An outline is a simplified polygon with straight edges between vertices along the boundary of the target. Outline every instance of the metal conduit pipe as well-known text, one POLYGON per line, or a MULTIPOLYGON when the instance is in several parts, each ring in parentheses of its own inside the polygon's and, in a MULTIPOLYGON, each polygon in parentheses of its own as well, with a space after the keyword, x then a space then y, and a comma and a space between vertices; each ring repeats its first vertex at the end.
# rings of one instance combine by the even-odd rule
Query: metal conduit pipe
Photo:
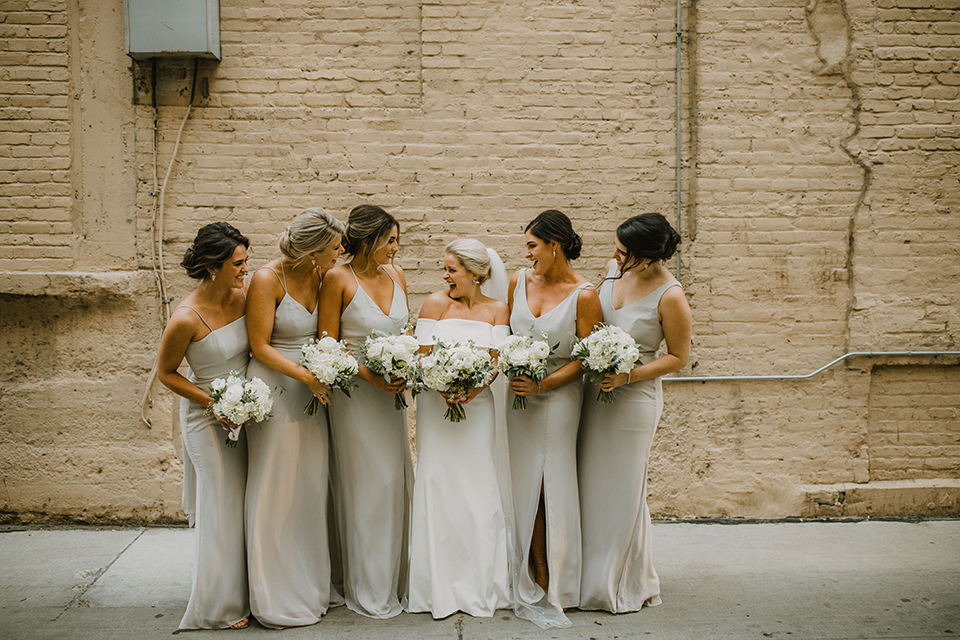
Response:
POLYGON ((808 379, 845 360, 852 357, 901 356, 960 356, 960 351, 868 351, 866 352, 851 352, 843 355, 814 371, 808 374, 798 375, 775 375, 741 376, 667 377, 660 378, 665 382, 695 382, 728 381, 769 380, 799 380, 808 379))
MULTIPOLYGON (((682 35, 682 21, 681 6, 682 0, 677 0, 676 5, 676 111, 675 117, 676 121, 676 192, 675 196, 676 202, 676 232, 681 234, 681 163, 682 159, 681 146, 682 140, 681 131, 681 117, 682 95, 681 87, 682 57, 681 51, 682 35)), ((676 258, 676 272, 675 277, 679 281, 681 277, 681 268, 680 251, 678 247, 676 258)))

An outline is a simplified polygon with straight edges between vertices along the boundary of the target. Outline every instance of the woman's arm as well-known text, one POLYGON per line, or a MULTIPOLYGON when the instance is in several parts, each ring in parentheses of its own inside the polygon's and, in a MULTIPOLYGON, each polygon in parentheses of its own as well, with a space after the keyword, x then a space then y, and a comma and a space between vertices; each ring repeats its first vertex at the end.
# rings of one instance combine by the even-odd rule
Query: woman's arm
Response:
POLYGON ((660 301, 658 309, 667 349, 667 353, 649 363, 635 367, 627 374, 607 374, 600 386, 604 392, 631 382, 653 379, 676 371, 684 367, 689 359, 692 337, 692 314, 685 296, 680 287, 672 287, 665 292, 660 301))
POLYGON ((212 401, 211 396, 177 371, 194 336, 200 323, 196 314, 188 309, 177 309, 173 314, 162 335, 158 356, 158 378, 162 384, 175 393, 203 407, 207 407, 212 401))
POLYGON ((329 388, 317 380, 309 370, 288 358, 271 346, 270 341, 274 324, 276 309, 284 294, 283 289, 276 277, 269 269, 261 269, 254 274, 248 291, 246 313, 246 321, 251 351, 257 360, 281 374, 304 383, 321 402, 326 404, 329 388))

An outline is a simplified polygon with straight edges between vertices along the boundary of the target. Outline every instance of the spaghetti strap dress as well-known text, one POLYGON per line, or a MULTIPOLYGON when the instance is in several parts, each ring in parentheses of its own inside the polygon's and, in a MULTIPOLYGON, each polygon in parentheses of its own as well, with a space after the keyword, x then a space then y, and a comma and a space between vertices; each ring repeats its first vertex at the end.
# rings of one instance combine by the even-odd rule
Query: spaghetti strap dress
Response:
MULTIPOLYGON (((283 387, 282 393, 276 395, 271 417, 246 428, 249 456, 246 501, 246 524, 251 611, 260 623, 268 629, 309 625, 318 622, 328 609, 331 597, 331 570, 327 529, 328 463, 328 428, 324 411, 312 417, 303 411, 313 397, 307 385, 279 373, 253 357, 248 368, 248 376, 261 378, 271 389, 283 387)), ((285 295, 276 309, 270 344, 292 362, 300 362, 302 345, 318 335, 319 305, 310 312, 287 292, 285 273, 277 274, 284 287, 285 295)))
MULTIPOLYGON (((658 576, 653 565, 651 542, 651 521, 646 499, 648 462, 652 442, 663 407, 661 380, 657 378, 635 382, 616 388, 612 405, 598 401, 599 387, 586 382, 578 448, 578 467, 582 523, 583 555, 580 609, 605 610, 615 613, 629 612, 660 604, 658 576)), ((612 281, 607 280, 599 292, 605 322, 619 327, 631 335, 641 350, 644 364, 650 362, 663 339, 663 331, 658 319, 658 305, 664 293, 679 282, 666 283, 645 297, 616 310, 612 302, 612 281)), ((615 264, 608 274, 608 279, 616 273, 615 264)))
MULTIPOLYGON (((390 618, 402 612, 401 600, 406 582, 408 509, 408 486, 413 481, 406 422, 406 410, 396 410, 394 397, 363 381, 358 381, 349 398, 340 391, 334 392, 329 408, 331 427, 334 477, 332 481, 341 551, 344 596, 348 608, 357 613, 374 618, 390 618)), ((356 293, 340 316, 340 338, 355 357, 362 363, 361 346, 372 333, 382 336, 400 334, 408 319, 407 301, 401 286, 395 282, 392 303, 388 314, 384 313, 358 282, 356 293)))
MULTIPOLYGON (((228 448, 224 443, 227 433, 212 414, 204 416, 205 408, 183 397, 179 405, 184 457, 184 508, 196 528, 193 583, 186 611, 179 625, 181 629, 220 629, 227 628, 249 616, 246 557, 244 533, 244 492, 247 474, 247 451, 245 429, 241 430, 236 449, 228 448)), ((249 357, 249 345, 244 316, 214 331, 196 309, 188 307, 197 314, 210 331, 205 337, 188 345, 185 356, 190 368, 188 379, 201 389, 208 389, 214 379, 225 377, 234 371, 246 376, 249 357)))
MULTIPOLYGON (((529 618, 529 612, 552 612, 556 619, 541 626, 570 626, 561 609, 579 605, 581 558, 579 494, 576 471, 576 445, 582 401, 582 380, 578 379, 562 387, 527 398, 527 407, 523 410, 507 410, 510 463, 516 524, 516 545, 519 556, 514 563, 514 597, 518 615, 529 618), (542 484, 546 516, 549 583, 546 595, 534 581, 528 568, 531 540, 542 484)), ((590 283, 582 283, 557 306, 538 317, 533 316, 527 303, 525 270, 521 270, 514 294, 510 323, 513 334, 538 337, 547 333, 550 345, 559 345, 548 361, 548 375, 571 361, 571 344, 576 337, 577 302, 579 294, 590 283)), ((508 392, 507 406, 512 406, 513 392, 508 392)))
MULTIPOLYGON (((491 617, 497 609, 510 608, 506 524, 497 467, 495 401, 489 386, 465 406, 466 419, 454 425, 443 417, 448 405, 437 391, 425 391, 417 397, 417 442, 418 454, 412 500, 409 597, 407 612, 431 612, 434 618, 440 619, 459 611, 475 616, 491 617)), ((509 327, 462 319, 420 319, 417 326, 417 338, 421 345, 466 343, 472 340, 477 347, 494 348, 509 335, 509 327)))

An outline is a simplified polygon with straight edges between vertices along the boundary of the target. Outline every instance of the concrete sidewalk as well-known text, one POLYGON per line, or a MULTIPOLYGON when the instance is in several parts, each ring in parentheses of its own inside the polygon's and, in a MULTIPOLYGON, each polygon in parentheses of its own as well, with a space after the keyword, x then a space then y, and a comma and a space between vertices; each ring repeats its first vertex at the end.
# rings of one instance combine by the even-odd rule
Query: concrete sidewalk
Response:
MULTIPOLYGON (((253 623, 247 631, 188 632, 193 637, 263 638, 268 637, 350 639, 374 638, 467 640, 475 638, 574 638, 588 640, 631 638, 813 639, 878 638, 960 638, 960 521, 921 522, 787 523, 729 525, 664 523, 654 527, 655 558, 661 579, 663 605, 627 616, 571 611, 572 629, 544 631, 504 610, 488 620, 457 615, 435 622, 428 614, 405 614, 388 621, 368 620, 341 607, 332 611, 318 626, 271 632, 253 623)), ((181 528, 47 528, 5 527, 0 530, 0 639, 168 639, 177 629, 189 594, 195 532, 181 528)))

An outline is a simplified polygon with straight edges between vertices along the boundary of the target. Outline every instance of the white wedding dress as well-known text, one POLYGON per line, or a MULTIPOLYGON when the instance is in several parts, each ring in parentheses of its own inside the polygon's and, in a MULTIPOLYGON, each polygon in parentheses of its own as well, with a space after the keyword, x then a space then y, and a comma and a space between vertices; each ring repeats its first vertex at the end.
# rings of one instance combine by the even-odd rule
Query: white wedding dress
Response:
MULTIPOLYGON (((409 599, 406 609, 410 612, 430 612, 438 620, 459 611, 475 616, 491 617, 497 609, 510 608, 506 521, 497 466, 496 412, 493 392, 488 387, 463 407, 466 415, 464 422, 452 423, 443 417, 448 405, 437 391, 425 390, 417 399, 417 438, 418 452, 411 519, 409 599)), ((417 338, 421 345, 464 343, 472 340, 476 346, 493 348, 509 335, 509 327, 462 319, 420 319, 417 328, 417 338)))

